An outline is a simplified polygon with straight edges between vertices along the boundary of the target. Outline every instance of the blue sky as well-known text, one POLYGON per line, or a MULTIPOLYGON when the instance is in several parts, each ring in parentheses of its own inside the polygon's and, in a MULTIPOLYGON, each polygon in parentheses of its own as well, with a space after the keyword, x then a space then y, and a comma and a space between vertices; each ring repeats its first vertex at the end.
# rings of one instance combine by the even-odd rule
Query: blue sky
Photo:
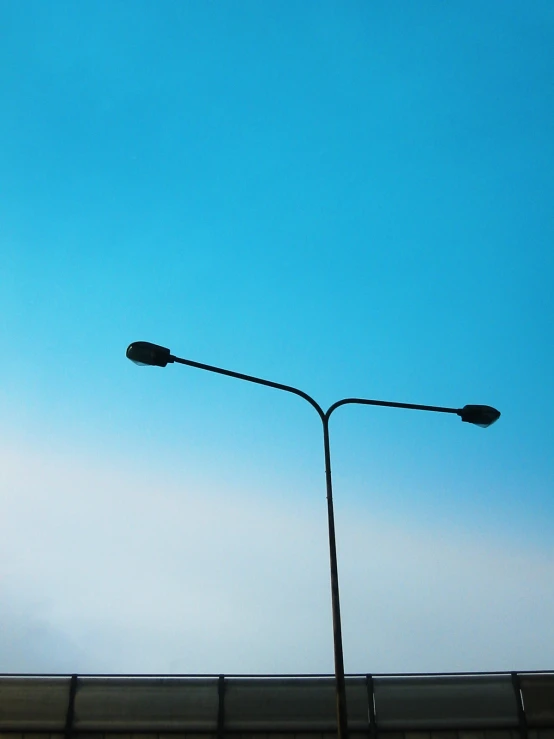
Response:
POLYGON ((346 669, 351 672, 513 669, 543 669, 554 664, 552 390, 554 99, 552 82, 554 11, 551 2, 300 3, 63 2, 0 2, 0 166, 1 372, 0 604, 10 625, 0 646, 0 671, 332 672, 332 658, 322 442, 316 414, 298 398, 183 367, 138 370, 124 358, 131 340, 154 340, 182 356, 300 387, 325 406, 347 396, 450 406, 484 402, 502 410, 502 419, 486 432, 443 415, 354 407, 338 410, 331 428, 346 669))

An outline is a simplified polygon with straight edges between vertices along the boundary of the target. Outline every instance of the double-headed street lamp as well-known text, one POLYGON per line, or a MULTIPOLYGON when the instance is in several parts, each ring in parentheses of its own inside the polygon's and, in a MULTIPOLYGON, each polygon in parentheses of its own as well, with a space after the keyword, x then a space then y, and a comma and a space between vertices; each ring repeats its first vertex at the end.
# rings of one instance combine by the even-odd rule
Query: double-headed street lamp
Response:
POLYGON ((347 739, 348 735, 347 713, 338 578, 332 487, 329 433, 329 420, 332 413, 341 406, 349 404, 369 405, 446 413, 458 415, 462 421, 486 428, 500 418, 500 412, 493 407, 482 405, 467 405, 460 409, 355 398, 348 398, 337 401, 324 411, 320 405, 306 393, 294 387, 178 357, 171 354, 169 349, 147 342, 133 342, 127 349, 126 356, 137 364, 142 365, 165 367, 168 363, 177 363, 255 383, 292 393, 305 399, 317 412, 322 422, 324 446, 330 561, 335 673, 336 680, 337 726, 339 739, 347 739))

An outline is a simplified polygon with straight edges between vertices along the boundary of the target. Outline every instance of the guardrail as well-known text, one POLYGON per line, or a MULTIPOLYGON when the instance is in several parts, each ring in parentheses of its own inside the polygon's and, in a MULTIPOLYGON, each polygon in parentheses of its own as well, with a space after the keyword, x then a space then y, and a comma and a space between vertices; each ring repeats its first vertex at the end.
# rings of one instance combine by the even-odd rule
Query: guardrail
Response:
MULTIPOLYGON (((78 735, 139 734, 193 734, 220 739, 228 735, 279 734, 336 734, 334 677, 324 675, 280 676, 231 676, 31 675, 0 675, 0 733, 23 739, 27 733, 56 735, 70 739, 78 735)), ((554 738, 554 694, 554 672, 512 673, 487 673, 399 675, 351 675, 346 680, 349 726, 352 735, 375 737, 378 733, 504 730, 507 736, 528 739, 530 732, 537 739, 554 738)))

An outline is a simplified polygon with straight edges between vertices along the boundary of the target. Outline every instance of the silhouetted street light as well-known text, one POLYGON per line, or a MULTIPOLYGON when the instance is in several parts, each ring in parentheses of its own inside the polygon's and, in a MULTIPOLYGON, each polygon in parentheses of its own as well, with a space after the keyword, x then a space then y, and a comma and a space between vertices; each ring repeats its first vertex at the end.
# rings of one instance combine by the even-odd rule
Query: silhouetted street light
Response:
POLYGON ((306 393, 296 388, 256 377, 173 356, 169 349, 147 342, 133 342, 127 349, 126 356, 136 364, 165 367, 169 363, 177 363, 255 383, 292 393, 305 399, 317 412, 322 422, 323 429, 328 519, 328 527, 330 559, 332 611, 333 621, 337 711, 337 727, 339 739, 348 739, 347 712, 339 594, 332 486, 329 432, 329 417, 339 406, 350 404, 369 405, 456 414, 465 422, 485 428, 493 424, 501 415, 499 411, 489 406, 481 405, 467 405, 460 409, 354 398, 343 399, 335 402, 325 412, 318 403, 306 393))

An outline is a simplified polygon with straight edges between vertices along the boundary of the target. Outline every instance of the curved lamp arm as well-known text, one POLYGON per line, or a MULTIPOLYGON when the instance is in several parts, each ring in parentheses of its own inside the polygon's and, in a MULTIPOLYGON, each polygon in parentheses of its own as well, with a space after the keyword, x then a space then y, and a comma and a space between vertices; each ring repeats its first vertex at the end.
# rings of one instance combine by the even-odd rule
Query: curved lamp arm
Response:
POLYGON ((322 420, 326 417, 323 409, 313 398, 303 391, 287 385, 249 375, 178 357, 171 354, 169 349, 147 342, 134 342, 127 347, 126 356, 137 364, 145 366, 159 366, 164 367, 169 363, 177 363, 262 385, 285 391, 301 397, 313 406, 322 420))
POLYGON ((131 343, 127 349, 126 356, 134 362, 141 365, 166 367, 168 363, 177 363, 246 381, 270 387, 294 394, 306 400, 316 410, 325 426, 331 415, 338 407, 348 404, 356 404, 407 409, 456 414, 464 421, 485 428, 493 424, 501 415, 499 411, 492 407, 483 405, 467 405, 460 409, 443 407, 355 398, 348 398, 340 400, 331 405, 325 413, 322 408, 313 398, 303 391, 294 387, 249 375, 174 356, 167 348, 147 342, 140 341, 131 343))
POLYGON ((327 410, 326 414, 327 420, 335 410, 342 405, 351 404, 355 404, 398 408, 454 414, 460 416, 463 422, 467 422, 485 428, 497 421, 501 414, 498 410, 490 406, 482 405, 467 405, 460 409, 445 407, 424 405, 354 398, 348 398, 337 401, 327 410))

